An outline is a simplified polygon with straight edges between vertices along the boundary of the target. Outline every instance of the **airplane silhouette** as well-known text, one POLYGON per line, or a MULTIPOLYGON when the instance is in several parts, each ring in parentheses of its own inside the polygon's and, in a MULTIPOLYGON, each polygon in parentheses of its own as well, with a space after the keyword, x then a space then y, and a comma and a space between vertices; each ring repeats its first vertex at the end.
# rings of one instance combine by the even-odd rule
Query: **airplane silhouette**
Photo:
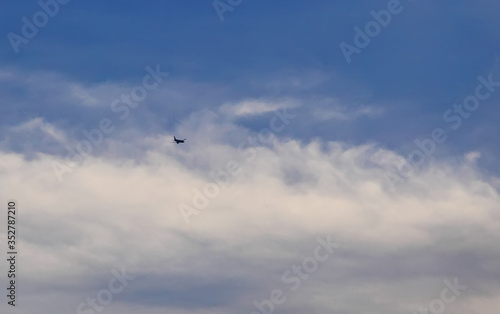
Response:
POLYGON ((175 135, 174 137, 174 141, 171 143, 181 144, 179 143, 184 143, 186 139, 187 138, 180 140, 181 139, 176 139, 175 135))

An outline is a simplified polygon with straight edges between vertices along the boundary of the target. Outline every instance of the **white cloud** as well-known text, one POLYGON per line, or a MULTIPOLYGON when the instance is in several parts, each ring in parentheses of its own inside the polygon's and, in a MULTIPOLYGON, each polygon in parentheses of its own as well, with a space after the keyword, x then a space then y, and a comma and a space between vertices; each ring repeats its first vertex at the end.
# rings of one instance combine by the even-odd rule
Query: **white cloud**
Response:
MULTIPOLYGON (((195 110, 171 127, 189 141, 184 145, 171 145, 171 137, 161 128, 149 134, 129 124, 117 125, 118 130, 102 146, 59 182, 52 168, 52 162, 67 163, 64 156, 34 148, 32 158, 0 149, 0 181, 3 205, 10 197, 19 201, 19 224, 23 312, 28 313, 45 312, 54 314, 75 312, 77 305, 106 287, 113 269, 124 267, 136 278, 104 311, 111 313, 230 313, 255 311, 253 300, 262 301, 276 288, 286 291, 287 301, 276 309, 288 313, 372 312, 385 313, 414 312, 440 295, 443 280, 456 277, 470 288, 448 308, 457 314, 494 312, 500 293, 495 265, 500 257, 497 238, 500 234, 498 177, 481 175, 473 161, 481 156, 475 152, 467 153, 462 164, 434 158, 428 166, 392 191, 388 186, 384 174, 400 156, 396 153, 371 144, 354 146, 339 142, 316 141, 307 143, 271 135, 269 142, 241 153, 237 145, 251 138, 259 142, 257 134, 225 118, 253 116, 296 105, 295 101, 250 98, 209 109, 195 110), (317 246, 316 238, 330 235, 342 246, 294 291, 280 277, 295 264, 300 264, 317 246), (179 211, 179 204, 192 204, 195 189, 201 191, 215 182, 210 173, 227 167, 230 161, 237 161, 242 171, 215 197, 187 225, 179 211)), ((22 139, 29 144, 74 145, 83 138, 41 118, 34 118, 4 129, 6 138, 22 139)), ((325 99, 316 113, 316 118, 349 119, 380 114, 378 109, 369 107, 345 108, 339 100, 325 99)), ((83 106, 93 106, 101 88, 78 85, 71 97, 83 106)), ((180 101, 187 96, 171 87, 161 87, 157 92, 180 101)), ((63 103, 58 93, 49 93, 58 105, 63 103)), ((30 91, 43 90, 42 79, 30 91)), ((52 86, 49 76, 43 83, 52 86)), ((139 116, 142 107, 133 112, 139 116)))
POLYGON ((44 119, 40 118, 34 118, 23 123, 17 126, 11 127, 10 131, 15 133, 19 132, 23 132, 34 133, 41 132, 46 135, 50 138, 62 144, 63 144, 67 141, 65 133, 57 128, 53 125, 49 123, 44 121, 44 119))
POLYGON ((219 111, 224 114, 234 117, 249 116, 262 114, 285 108, 294 108, 298 106, 289 100, 285 100, 280 102, 271 101, 267 100, 260 100, 248 99, 242 101, 235 104, 225 104, 220 107, 219 111))
POLYGON ((465 160, 472 163, 476 162, 481 156, 481 154, 480 152, 472 151, 474 152, 470 152, 466 154, 465 155, 465 160))
MULTIPOLYGON (((346 311, 375 309, 376 313, 395 313, 393 305, 410 307, 433 297, 433 289, 439 288, 443 279, 457 275, 473 289, 483 287, 492 270, 476 268, 468 269, 456 258, 456 254, 471 254, 482 263, 493 263, 499 252, 493 240, 500 234, 499 197, 497 191, 477 177, 470 178, 473 168, 453 169, 438 164, 411 179, 395 193, 385 187, 383 155, 394 154, 373 146, 347 146, 340 143, 311 143, 306 145, 296 141, 281 142, 275 139, 271 146, 258 151, 256 159, 250 162, 232 146, 218 143, 201 147, 185 145, 182 149, 169 143, 169 137, 144 138, 147 149, 141 160, 90 157, 72 173, 66 174, 63 185, 58 182, 49 164, 58 157, 42 154, 30 162, 21 155, 2 152, 0 158, 1 183, 4 197, 19 199, 19 227, 23 232, 21 249, 25 257, 21 269, 24 285, 57 290, 58 299, 67 294, 64 308, 71 308, 97 292, 111 269, 124 266, 137 277, 109 308, 110 312, 132 308, 153 311, 139 296, 147 296, 163 310, 209 313, 231 313, 237 308, 253 311, 253 300, 263 300, 276 287, 287 291, 289 299, 281 308, 292 313, 317 306, 323 312, 339 309, 346 311), (202 161, 209 155, 205 169, 216 170, 233 158, 241 164, 242 172, 187 225, 178 211, 179 204, 191 202, 194 188, 202 190, 212 179, 178 154, 202 161), (279 279, 282 273, 305 258, 315 246, 315 237, 330 234, 343 245, 295 294, 279 279), (199 300, 197 292, 222 301, 220 306, 212 307, 199 300), (202 279, 211 289, 201 290, 192 277, 202 279), (183 292, 177 291, 171 280, 183 282, 183 292), (185 301, 176 303, 170 296, 181 293, 185 301), (421 277, 430 278, 422 284, 421 277), (327 301, 330 295, 335 302, 327 301)), ((110 146, 114 157, 136 142, 117 142, 110 146)), ((33 305, 40 292, 35 289, 23 297, 25 303, 33 305)), ((460 301, 473 307, 475 295, 464 293, 460 301)), ((55 296, 46 295, 45 300, 52 300, 55 296)))
POLYGON ((344 120, 351 121, 363 116, 372 117, 380 116, 383 112, 382 108, 373 106, 355 105, 346 106, 338 99, 331 99, 327 98, 317 102, 319 106, 315 106, 312 112, 314 118, 321 121, 334 120, 344 120))

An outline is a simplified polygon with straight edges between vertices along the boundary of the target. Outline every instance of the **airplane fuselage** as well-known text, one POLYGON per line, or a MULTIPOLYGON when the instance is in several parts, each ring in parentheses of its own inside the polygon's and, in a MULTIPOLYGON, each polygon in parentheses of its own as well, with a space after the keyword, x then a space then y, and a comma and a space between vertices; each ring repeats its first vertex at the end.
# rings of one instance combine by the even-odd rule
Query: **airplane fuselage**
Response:
POLYGON ((175 135, 174 137, 174 142, 177 144, 184 143, 185 141, 185 139, 181 140, 180 139, 176 139, 175 135))

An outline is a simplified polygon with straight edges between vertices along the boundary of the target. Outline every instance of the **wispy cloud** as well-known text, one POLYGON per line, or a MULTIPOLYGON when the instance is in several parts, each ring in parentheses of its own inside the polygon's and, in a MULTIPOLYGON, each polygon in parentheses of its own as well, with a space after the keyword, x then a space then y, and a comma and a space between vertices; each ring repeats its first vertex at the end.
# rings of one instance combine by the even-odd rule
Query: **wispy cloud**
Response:
POLYGON ((382 107, 372 106, 367 106, 362 104, 350 103, 343 103, 342 100, 333 98, 324 98, 317 101, 311 110, 314 118, 321 121, 336 120, 340 120, 351 121, 361 117, 380 117, 384 113, 384 109, 382 107))
POLYGON ((53 125, 47 122, 42 118, 34 118, 23 123, 19 125, 10 128, 10 132, 17 133, 27 132, 32 134, 36 134, 39 132, 50 137, 52 139, 60 143, 65 143, 67 139, 65 134, 63 130, 60 130, 53 125))
POLYGON ((294 108, 299 106, 291 100, 284 100, 280 101, 270 100, 263 100, 247 99, 234 104, 227 104, 222 105, 219 109, 220 112, 227 115, 231 117, 240 117, 258 115, 271 112, 276 110, 283 109, 294 108))

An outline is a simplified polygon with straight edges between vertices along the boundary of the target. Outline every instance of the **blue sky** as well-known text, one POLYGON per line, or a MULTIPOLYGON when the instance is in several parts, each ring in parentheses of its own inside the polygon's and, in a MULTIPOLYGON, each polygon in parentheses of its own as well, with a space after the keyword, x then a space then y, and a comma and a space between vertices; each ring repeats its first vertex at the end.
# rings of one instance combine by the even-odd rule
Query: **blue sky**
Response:
MULTIPOLYGON (((275 286, 287 287, 279 278, 295 261, 303 261, 317 245, 317 237, 330 234, 343 243, 337 256, 327 260, 331 272, 312 273, 310 283, 280 305, 283 312, 336 313, 413 313, 433 300, 448 279, 468 280, 469 290, 448 306, 456 312, 488 313, 499 304, 500 292, 488 286, 498 284, 499 273, 491 264, 498 251, 488 242, 499 237, 499 132, 500 68, 499 3, 492 1, 377 0, 352 2, 317 0, 309 1, 243 0, 220 18, 213 1, 71 1, 58 7, 35 35, 14 46, 10 38, 23 35, 23 25, 42 12, 40 2, 30 1, 3 3, 0 24, 4 36, 0 43, 0 92, 2 96, 0 128, 2 186, 9 186, 2 199, 16 198, 25 208, 27 236, 22 239, 26 256, 47 258, 63 268, 69 279, 56 277, 49 296, 41 288, 47 280, 39 271, 55 274, 51 265, 43 263, 34 270, 19 269, 29 286, 18 292, 27 301, 11 313, 31 313, 40 298, 66 294, 62 312, 74 311, 88 295, 96 295, 112 276, 110 270, 126 266, 137 278, 105 308, 108 313, 228 313, 241 308, 255 311, 254 299, 264 299, 275 286), (382 10, 396 10, 365 47, 356 47, 357 27, 365 34, 382 10), (198 222, 187 224, 180 205, 195 206, 196 188, 210 200, 209 210, 190 217, 198 222), (243 172, 233 175, 227 188, 214 178, 220 169, 227 169, 235 159, 243 172), (155 240, 147 246, 132 235, 148 227, 155 240), (466 99, 478 100, 478 107, 458 114, 455 104, 462 105, 466 99), (121 96, 133 95, 134 91, 145 90, 144 98, 128 106, 121 96), (215 181, 221 191, 212 199, 203 188, 215 181), (136 216, 141 204, 149 204, 153 218, 136 216), (342 42, 360 50, 347 58, 341 49, 342 42), (144 269, 140 253, 129 254, 124 245, 150 256, 144 269), (188 137, 186 145, 171 145, 171 136, 188 137), (388 275, 382 267, 386 262, 400 272, 388 275), (442 130, 446 140, 438 141, 432 132, 442 130), (397 207, 412 213, 398 218, 397 207), (41 235, 46 228, 54 228, 54 235, 41 235), (102 237, 102 242, 85 239, 92 235, 102 237), (452 261, 462 255, 470 264, 452 261), (87 144, 87 153, 72 154, 87 144), (423 258, 423 264, 412 265, 414 258, 423 258), (345 289, 333 282, 345 279, 345 289), (404 173, 404 165, 411 165, 411 174, 404 173), (155 79, 152 71, 165 73, 155 79), (93 216, 104 209, 105 216, 93 216), (56 219, 67 226, 55 226, 56 219)), ((47 307, 47 313, 58 313, 55 307, 47 307)))
MULTIPOLYGON (((419 1, 401 3, 402 13, 393 16, 389 25, 358 55, 353 55, 350 65, 346 62, 339 47, 341 41, 353 43, 355 26, 362 27, 373 19, 369 12, 387 8, 387 1, 361 2, 346 5, 335 1, 290 1, 286 5, 276 1, 261 1, 245 2, 224 14, 224 22, 220 21, 212 4, 187 1, 139 4, 133 1, 122 2, 118 5, 96 2, 91 4, 71 1, 26 45, 21 45, 19 54, 15 54, 8 41, 3 41, 2 58, 5 66, 27 71, 54 71, 66 77, 90 84, 112 80, 132 82, 142 76, 145 64, 160 64, 177 80, 215 84, 240 97, 261 97, 290 95, 291 90, 265 90, 265 82, 285 76, 306 77, 309 72, 324 75, 323 80, 303 91, 292 91, 297 95, 317 95, 370 105, 384 103, 386 119, 356 123, 356 129, 333 128, 330 122, 325 128, 337 135, 329 139, 354 140, 358 143, 370 139, 397 149, 410 137, 419 137, 441 119, 441 113, 455 102, 461 100, 474 86, 478 75, 490 72, 498 57, 499 40, 495 33, 497 22, 494 13, 495 4, 490 2, 475 3, 419 1), (373 124, 370 133, 363 126, 373 124)), ((36 2, 9 4, 9 14, 2 21, 2 28, 20 34, 23 16, 31 16, 40 9, 36 2)), ((494 115, 493 107, 478 112, 484 122, 494 115)), ((188 104, 194 109, 204 104, 188 104)), ((496 146, 496 141, 492 138, 489 146, 496 146)), ((296 136, 310 136, 314 134, 296 134, 296 136)))

